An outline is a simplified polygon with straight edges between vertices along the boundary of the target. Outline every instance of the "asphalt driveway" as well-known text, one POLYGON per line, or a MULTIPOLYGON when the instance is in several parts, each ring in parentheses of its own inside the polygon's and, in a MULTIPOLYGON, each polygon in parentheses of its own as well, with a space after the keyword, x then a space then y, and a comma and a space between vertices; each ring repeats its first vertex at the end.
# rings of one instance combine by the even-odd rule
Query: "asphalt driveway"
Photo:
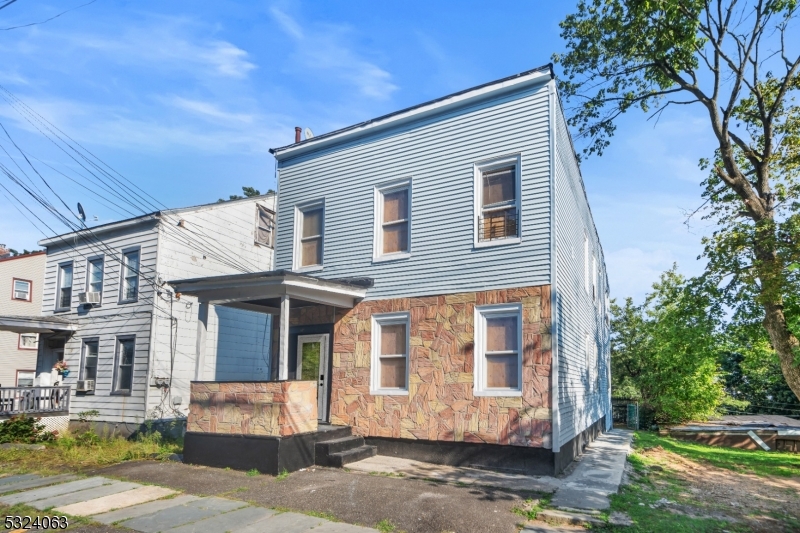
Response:
POLYGON ((248 476, 244 472, 157 461, 134 461, 95 470, 91 474, 111 476, 131 481, 157 484, 200 496, 219 496, 246 501, 254 505, 302 512, 324 513, 346 523, 375 527, 378 522, 388 519, 400 530, 410 533, 484 533, 488 532, 514 533, 522 518, 511 511, 528 497, 537 497, 536 493, 503 490, 489 487, 459 486, 430 481, 374 475, 337 469, 317 467, 293 473, 281 480, 267 475, 248 476))

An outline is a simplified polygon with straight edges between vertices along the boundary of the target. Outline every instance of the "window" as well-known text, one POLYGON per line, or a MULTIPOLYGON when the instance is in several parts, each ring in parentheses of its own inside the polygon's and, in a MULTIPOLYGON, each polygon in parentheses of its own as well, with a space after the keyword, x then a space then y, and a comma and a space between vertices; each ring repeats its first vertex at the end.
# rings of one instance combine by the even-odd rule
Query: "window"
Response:
POLYGON ((86 290, 90 293, 95 293, 102 294, 103 290, 103 278, 104 262, 103 258, 94 258, 87 261, 87 285, 86 290))
POLYGON ((297 208, 296 216, 295 255, 295 268, 299 269, 322 266, 324 249, 324 220, 325 212, 323 203, 317 203, 297 208))
POLYGON ((275 213, 267 208, 257 204, 256 209, 256 231, 255 242, 272 248, 274 243, 275 213))
POLYGON ((83 363, 81 371, 81 379, 86 380, 96 380, 99 349, 99 341, 95 338, 90 340, 85 340, 83 346, 83 363))
POLYGON ((67 263, 59 266, 58 279, 58 288, 56 298, 56 309, 61 310, 69 309, 71 307, 72 295, 73 273, 73 267, 72 263, 67 263))
POLYGON ((12 297, 14 300, 31 301, 32 287, 32 282, 28 280, 24 280, 15 278, 14 277, 12 285, 12 297))
POLYGON ((485 164, 476 165, 476 185, 477 235, 476 242, 483 243, 500 240, 515 239, 520 238, 519 223, 520 206, 519 202, 520 190, 520 182, 519 175, 520 161, 518 156, 489 162, 485 164))
POLYGON ((475 351, 474 394, 484 396, 521 396, 522 350, 521 323, 522 308, 520 304, 507 305, 480 306, 475 308, 475 351))
POLYGON ((408 365, 410 317, 408 313, 394 313, 388 314, 372 315, 372 337, 371 394, 408 395, 408 365))
POLYGON ((19 336, 18 348, 25 350, 38 350, 38 333, 20 333, 19 336))
POLYGON ((376 189, 375 206, 375 228, 374 259, 385 258, 389 259, 403 257, 407 257, 410 250, 411 188, 411 180, 404 180, 376 189))
POLYGON ((598 362, 598 356, 597 343, 592 340, 591 336, 587 333, 585 336, 585 352, 587 376, 590 390, 594 390, 597 388, 598 376, 597 368, 598 362))
POLYGON ((587 294, 589 293, 589 245, 588 236, 584 232, 584 283, 587 294))
POLYGON ((116 357, 116 373, 114 383, 114 393, 129 394, 132 388, 135 347, 135 337, 117 338, 116 357))
POLYGON ((140 254, 138 249, 123 253, 122 276, 122 301, 135 301, 138 297, 138 288, 140 261, 140 254))
POLYGON ((592 296, 594 300, 597 300, 597 282, 598 278, 597 263, 595 256, 592 256, 592 296))
POLYGON ((17 387, 33 387, 35 378, 35 371, 17 371, 17 375, 16 384, 17 387))

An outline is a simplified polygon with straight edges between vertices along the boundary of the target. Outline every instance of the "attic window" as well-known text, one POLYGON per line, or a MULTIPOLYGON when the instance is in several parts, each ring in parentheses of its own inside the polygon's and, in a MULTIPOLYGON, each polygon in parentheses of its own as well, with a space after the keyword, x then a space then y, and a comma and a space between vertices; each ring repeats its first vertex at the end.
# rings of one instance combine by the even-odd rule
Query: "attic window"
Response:
POLYGON ((275 213, 272 211, 260 205, 256 205, 256 228, 255 243, 274 248, 275 213))

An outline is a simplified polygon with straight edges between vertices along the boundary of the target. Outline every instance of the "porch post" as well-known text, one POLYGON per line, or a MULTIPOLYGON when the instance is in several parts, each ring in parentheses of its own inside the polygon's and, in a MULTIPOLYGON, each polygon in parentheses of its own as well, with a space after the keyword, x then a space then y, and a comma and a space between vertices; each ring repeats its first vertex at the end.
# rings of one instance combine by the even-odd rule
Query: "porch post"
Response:
POLYGON ((208 325, 209 303, 205 302, 200 302, 198 310, 197 330, 196 353, 196 360, 195 381, 201 381, 204 376, 205 361, 206 345, 206 341, 208 325))
POLYGON ((288 380, 289 345, 290 298, 286 295, 282 295, 281 300, 280 320, 279 345, 278 380, 288 380))

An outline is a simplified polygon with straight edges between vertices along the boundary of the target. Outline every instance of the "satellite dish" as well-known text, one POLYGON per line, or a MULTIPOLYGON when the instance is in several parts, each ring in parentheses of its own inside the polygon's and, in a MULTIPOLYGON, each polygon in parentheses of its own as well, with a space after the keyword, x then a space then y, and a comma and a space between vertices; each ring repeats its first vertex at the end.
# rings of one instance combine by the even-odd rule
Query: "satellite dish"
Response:
POLYGON ((305 128, 304 132, 305 138, 306 140, 310 139, 314 137, 314 135, 311 129, 309 128, 305 128))
POLYGON ((77 205, 78 212, 81 219, 81 220, 85 222, 86 218, 86 215, 84 210, 81 204, 79 202, 77 205))

